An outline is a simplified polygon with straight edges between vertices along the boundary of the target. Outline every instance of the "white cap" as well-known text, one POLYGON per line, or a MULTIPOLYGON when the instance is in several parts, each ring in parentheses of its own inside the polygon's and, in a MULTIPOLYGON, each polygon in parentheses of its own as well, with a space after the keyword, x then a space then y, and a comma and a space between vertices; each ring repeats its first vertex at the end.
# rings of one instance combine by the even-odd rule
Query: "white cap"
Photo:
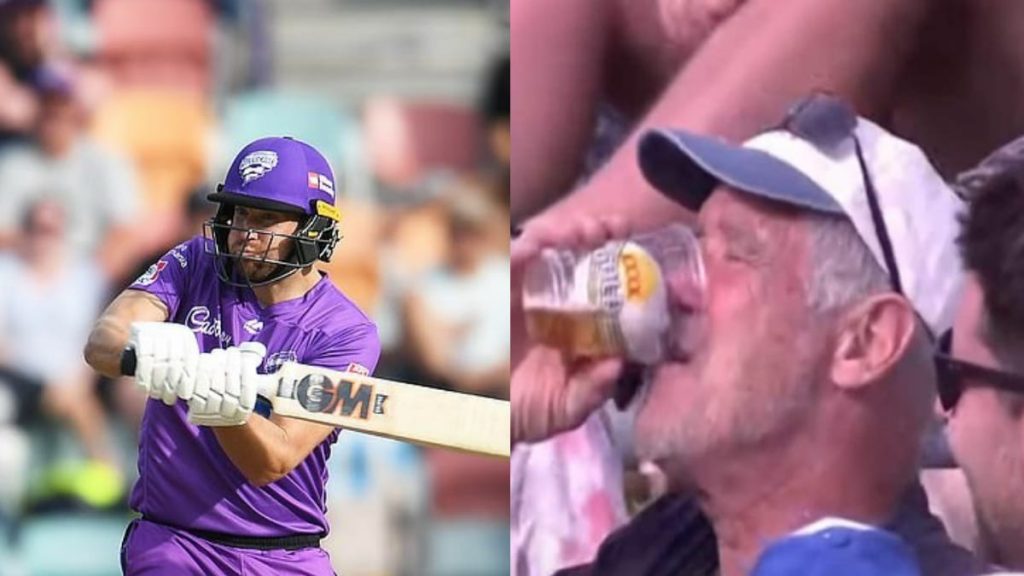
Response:
POLYGON ((820 147, 784 128, 763 133, 738 146, 705 136, 675 130, 653 130, 644 135, 639 146, 639 164, 648 182, 667 196, 696 212, 720 183, 741 191, 824 214, 847 216, 883 270, 890 274, 869 205, 865 182, 852 135, 858 140, 888 235, 902 290, 936 337, 951 327, 964 278, 956 242, 963 202, 954 194, 918 147, 853 114, 846 134, 835 144, 820 147))

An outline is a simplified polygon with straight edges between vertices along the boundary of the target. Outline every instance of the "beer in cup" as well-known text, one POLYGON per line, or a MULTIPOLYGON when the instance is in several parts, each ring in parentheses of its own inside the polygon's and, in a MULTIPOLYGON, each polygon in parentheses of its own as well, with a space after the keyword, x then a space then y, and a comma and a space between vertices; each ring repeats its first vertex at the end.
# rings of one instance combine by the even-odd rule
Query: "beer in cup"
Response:
POLYGON ((680 223, 664 228, 607 243, 594 251, 583 253, 568 250, 546 249, 528 267, 524 278, 523 301, 529 334, 534 341, 562 350, 572 357, 594 358, 616 356, 649 365, 655 364, 671 356, 685 355, 695 338, 696 316, 701 308, 705 279, 699 244, 690 228, 680 223))

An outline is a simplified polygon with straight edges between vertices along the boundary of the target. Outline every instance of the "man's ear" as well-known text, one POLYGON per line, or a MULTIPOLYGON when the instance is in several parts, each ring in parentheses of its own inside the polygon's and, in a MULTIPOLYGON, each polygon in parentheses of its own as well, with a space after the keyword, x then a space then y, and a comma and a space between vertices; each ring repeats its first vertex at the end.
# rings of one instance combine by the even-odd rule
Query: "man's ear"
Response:
POLYGON ((892 293, 874 295, 856 305, 843 314, 839 321, 830 371, 832 379, 838 387, 853 389, 868 385, 881 379, 903 358, 916 330, 916 316, 911 304, 902 296, 892 293))

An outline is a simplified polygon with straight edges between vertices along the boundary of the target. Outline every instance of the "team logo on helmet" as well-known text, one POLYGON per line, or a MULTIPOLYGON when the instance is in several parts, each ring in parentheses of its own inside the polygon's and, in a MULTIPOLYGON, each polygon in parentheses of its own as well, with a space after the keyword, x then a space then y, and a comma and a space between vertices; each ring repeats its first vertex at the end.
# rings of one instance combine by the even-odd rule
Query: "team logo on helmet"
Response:
POLYGON ((240 174, 243 180, 243 184, 247 184, 252 181, 260 178, 264 176, 276 166, 278 162, 278 156, 276 152, 272 151, 256 151, 247 155, 240 161, 239 168, 240 174))

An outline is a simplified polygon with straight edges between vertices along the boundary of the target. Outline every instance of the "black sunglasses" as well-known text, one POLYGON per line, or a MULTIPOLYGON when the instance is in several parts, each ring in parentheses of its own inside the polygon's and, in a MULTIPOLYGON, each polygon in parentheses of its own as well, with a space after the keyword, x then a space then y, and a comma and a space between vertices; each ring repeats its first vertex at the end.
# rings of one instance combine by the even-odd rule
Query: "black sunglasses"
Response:
POLYGON ((877 239, 881 247, 892 289, 899 294, 903 294, 899 270, 897 266, 889 233, 882 215, 877 193, 870 176, 860 143, 855 132, 858 120, 855 112, 848 104, 836 97, 825 93, 815 93, 799 102, 789 111, 780 128, 808 142, 823 152, 832 152, 849 137, 853 142, 877 239))
POLYGON ((1017 393, 1024 394, 1024 376, 986 367, 951 357, 952 329, 940 336, 937 352, 933 353, 937 376, 939 398, 943 409, 948 413, 954 409, 966 388, 971 387, 987 387, 1017 393))

